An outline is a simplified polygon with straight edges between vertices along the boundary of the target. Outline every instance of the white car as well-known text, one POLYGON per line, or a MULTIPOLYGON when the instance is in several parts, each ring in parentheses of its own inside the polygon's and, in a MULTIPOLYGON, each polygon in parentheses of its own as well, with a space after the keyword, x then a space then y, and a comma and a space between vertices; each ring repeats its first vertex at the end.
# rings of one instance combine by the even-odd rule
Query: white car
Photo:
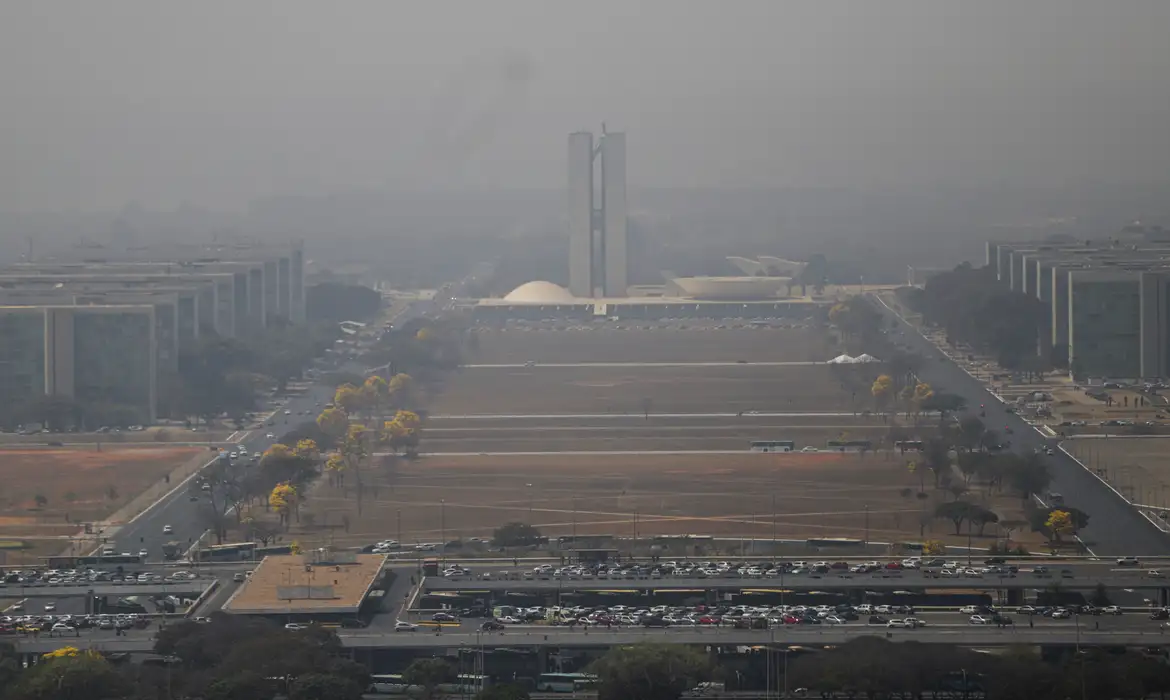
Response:
POLYGON ((396 621, 394 629, 395 632, 412 632, 417 631, 419 625, 404 621, 396 621))
POLYGON ((51 627, 51 632, 55 633, 59 632, 64 633, 68 632, 70 633, 74 632, 74 628, 66 624, 62 623, 56 623, 51 627))
POLYGON ((992 624, 992 620, 990 618, 980 615, 972 615, 969 619, 969 624, 976 625, 987 625, 992 624))
POLYGON ((308 625, 301 623, 288 623, 283 627, 287 630, 294 631, 299 631, 303 630, 308 629, 308 625))
POLYGON ((275 434, 273 433, 267 433, 266 435, 266 439, 273 440, 276 438, 275 434))
POLYGON ((143 549, 138 552, 138 556, 145 559, 149 556, 149 552, 147 550, 143 549))
POLYGON ((44 612, 52 612, 56 610, 56 606, 54 602, 48 602, 44 604, 44 612))
POLYGON ((1151 578, 1164 578, 1164 574, 1160 570, 1152 569, 1147 571, 1147 576, 1151 578))
POLYGON ((163 534, 173 534, 174 531, 172 526, 168 524, 169 525, 164 525, 163 530, 163 534))
POLYGON ((970 605, 960 607, 958 612, 961 614, 974 615, 979 614, 979 608, 975 606, 970 605))

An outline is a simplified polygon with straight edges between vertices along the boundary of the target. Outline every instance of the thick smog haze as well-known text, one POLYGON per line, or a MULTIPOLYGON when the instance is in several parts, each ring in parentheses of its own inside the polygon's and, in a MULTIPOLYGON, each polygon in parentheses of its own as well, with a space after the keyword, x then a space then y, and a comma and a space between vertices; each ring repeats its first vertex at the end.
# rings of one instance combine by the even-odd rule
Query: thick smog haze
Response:
POLYGON ((0 211, 114 210, 133 200, 151 208, 183 204, 235 210, 257 198, 359 191, 562 188, 566 133, 607 123, 630 134, 630 185, 655 187, 911 189, 937 185, 1055 186, 1083 181, 1162 186, 1169 160, 1170 54, 1164 42, 1170 7, 1165 1, 909 2, 650 1, 538 2, 169 2, 111 0, 98 3, 5 3, 0 12, 0 84, 4 94, 0 211))

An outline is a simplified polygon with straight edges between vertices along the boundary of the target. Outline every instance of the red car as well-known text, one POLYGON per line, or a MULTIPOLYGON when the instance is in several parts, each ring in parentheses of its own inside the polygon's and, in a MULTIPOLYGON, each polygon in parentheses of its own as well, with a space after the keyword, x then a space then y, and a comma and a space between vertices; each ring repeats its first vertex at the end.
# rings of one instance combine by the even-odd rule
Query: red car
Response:
POLYGON ((784 624, 799 624, 801 619, 795 616, 785 614, 782 619, 784 624))
POLYGON ((698 624, 704 625, 719 624, 720 618, 712 616, 703 616, 698 619, 698 624))
POLYGON ((900 562, 894 561, 885 565, 886 570, 899 570, 903 569, 903 565, 900 562))

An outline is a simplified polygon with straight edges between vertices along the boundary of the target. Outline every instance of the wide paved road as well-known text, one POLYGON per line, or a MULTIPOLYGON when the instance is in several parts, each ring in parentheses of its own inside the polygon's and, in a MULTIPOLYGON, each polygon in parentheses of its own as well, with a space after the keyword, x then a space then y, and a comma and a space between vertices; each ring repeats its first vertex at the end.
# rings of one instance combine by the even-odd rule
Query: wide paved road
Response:
MULTIPOLYGON (((190 501, 189 480, 175 486, 173 490, 131 522, 121 528, 111 540, 111 546, 120 552, 137 552, 146 548, 151 560, 162 559, 162 546, 169 541, 193 542, 208 527, 198 513, 198 503, 190 501), (174 531, 173 535, 163 535, 164 525, 171 525, 174 531)), ((263 452, 276 441, 265 436, 269 433, 278 436, 303 423, 314 419, 324 405, 332 400, 333 389, 312 383, 304 395, 292 397, 273 417, 275 425, 252 430, 245 439, 234 448, 248 453, 263 452)), ((396 323, 402 323, 420 314, 418 306, 413 303, 406 306, 391 319, 396 323)))
MULTIPOLYGON (((1053 479, 1051 489, 1062 494, 1067 504, 1087 512, 1091 516, 1090 525, 1079 533, 1093 553, 1103 556, 1142 555, 1164 555, 1170 553, 1170 539, 1074 460, 1058 451, 1054 457, 1048 458, 1052 468, 1053 479)), ((968 402, 968 415, 982 404, 986 407, 985 423, 988 427, 1002 432, 1005 426, 1010 426, 1014 432, 1009 437, 1016 452, 1026 453, 1045 446, 1047 442, 1018 415, 1006 413, 1004 406, 977 380, 951 361, 932 344, 879 299, 874 298, 875 306, 889 318, 897 320, 907 344, 927 358, 919 372, 920 378, 939 390, 960 395, 968 402)))
POLYGON ((1170 587, 1168 579, 1116 574, 1091 577, 1039 577, 1027 575, 1004 577, 989 575, 979 578, 927 578, 920 575, 909 575, 902 577, 873 578, 865 575, 810 577, 806 575, 762 579, 668 578, 657 580, 530 580, 517 581, 453 580, 429 578, 423 583, 426 591, 458 591, 463 590, 553 593, 560 591, 637 590, 765 590, 782 588, 796 590, 898 590, 906 587, 962 590, 979 589, 1042 588, 1058 582, 1061 588, 1082 590, 1094 588, 1099 582, 1111 589, 1153 589, 1170 587))
MULTIPOLYGON (((163 544, 173 540, 184 542, 193 541, 208 527, 199 514, 199 503, 190 501, 190 480, 174 486, 171 492, 118 531, 110 545, 120 552, 137 552, 142 549, 149 551, 149 560, 161 560, 163 544), (164 525, 171 525, 175 533, 168 535, 163 533, 164 525)), ((244 440, 230 449, 251 452, 264 452, 275 440, 266 437, 269 431, 278 436, 304 422, 313 420, 320 409, 317 404, 323 405, 331 400, 333 391, 326 387, 311 385, 304 395, 294 397, 273 416, 274 426, 252 430, 244 440), (283 415, 287 409, 292 415, 283 415), (310 415, 300 415, 307 410, 310 415)))
MULTIPOLYGON (((511 630, 491 633, 466 632, 378 633, 343 630, 339 633, 343 646, 354 648, 419 648, 445 650, 461 647, 502 647, 545 646, 599 647, 665 641, 682 644, 757 645, 772 643, 784 645, 829 645, 869 636, 886 637, 895 641, 913 641, 983 647, 1021 644, 1044 645, 1170 646, 1170 636, 1157 629, 1091 629, 1086 626, 1029 628, 1021 625, 1003 629, 985 626, 928 627, 914 630, 890 630, 851 625, 835 626, 814 625, 765 630, 710 629, 692 628, 591 630, 558 628, 536 631, 511 630)), ((109 652, 150 651, 153 631, 148 629, 122 637, 93 636, 84 640, 87 647, 109 652)), ((20 652, 44 653, 67 644, 78 644, 74 637, 56 639, 8 637, 20 652)))

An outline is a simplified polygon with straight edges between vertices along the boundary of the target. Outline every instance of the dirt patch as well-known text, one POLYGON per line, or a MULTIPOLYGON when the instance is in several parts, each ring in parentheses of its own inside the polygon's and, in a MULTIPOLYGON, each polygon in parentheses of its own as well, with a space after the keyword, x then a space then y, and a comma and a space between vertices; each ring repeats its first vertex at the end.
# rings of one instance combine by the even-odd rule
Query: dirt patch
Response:
MULTIPOLYGON (((952 496, 928 487, 928 499, 917 499, 919 477, 909 472, 901 455, 877 454, 746 454, 738 455, 540 455, 431 457, 366 474, 362 515, 357 515, 353 485, 343 489, 322 482, 311 492, 305 508, 313 513, 315 528, 292 527, 300 542, 360 545, 391 537, 407 544, 476 537, 487 538, 497 526, 510 521, 532 522, 547 535, 604 534, 623 537, 691 534, 733 539, 802 539, 812 537, 867 537, 874 541, 918 541, 923 536, 966 545, 966 533, 956 538, 951 523, 929 519, 922 531, 923 513, 933 512, 935 504, 952 496), (349 528, 328 529, 347 521, 349 528)), ((1000 533, 992 526, 974 543, 987 544, 1000 533)))
POLYGON ((522 367, 466 368, 448 382, 448 388, 431 404, 433 414, 543 414, 548 413, 621 414, 662 413, 851 411, 854 407, 869 408, 869 398, 844 391, 825 365, 760 365, 734 364, 718 365, 618 367, 522 367))
POLYGON ((669 328, 661 329, 587 327, 591 330, 521 329, 481 329, 476 334, 478 349, 468 361, 476 363, 522 363, 527 361, 564 363, 589 362, 767 361, 823 361, 833 356, 824 338, 813 329, 729 328, 722 324, 708 323, 700 329, 693 323, 686 329, 669 328))
POLYGON ((1090 469, 1107 481, 1127 498, 1136 503, 1160 507, 1170 507, 1170 438, 1159 437, 1143 438, 1098 438, 1067 440, 1062 445, 1090 469))
MULTIPOLYGON (((68 537, 77 533, 84 523, 99 522, 196 455, 206 454, 206 450, 184 447, 107 448, 100 451, 85 449, 0 449, 0 507, 4 514, 0 519, 0 537, 28 539, 34 550, 25 550, 22 555, 33 556, 70 547, 68 537), (45 498, 43 506, 38 505, 37 495, 45 498)), ((11 564, 16 555, 9 551, 7 559, 11 564)))

